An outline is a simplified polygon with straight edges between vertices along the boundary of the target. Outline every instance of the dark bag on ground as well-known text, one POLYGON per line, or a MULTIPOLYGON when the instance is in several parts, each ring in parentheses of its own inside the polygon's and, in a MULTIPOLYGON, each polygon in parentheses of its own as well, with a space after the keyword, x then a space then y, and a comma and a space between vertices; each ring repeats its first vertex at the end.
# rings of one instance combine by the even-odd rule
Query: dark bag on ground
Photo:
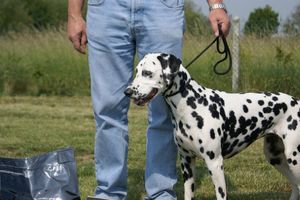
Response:
POLYGON ((0 200, 80 200, 80 196, 78 188, 78 184, 76 166, 74 151, 72 148, 67 148, 60 150, 29 158, 0 158, 0 200))

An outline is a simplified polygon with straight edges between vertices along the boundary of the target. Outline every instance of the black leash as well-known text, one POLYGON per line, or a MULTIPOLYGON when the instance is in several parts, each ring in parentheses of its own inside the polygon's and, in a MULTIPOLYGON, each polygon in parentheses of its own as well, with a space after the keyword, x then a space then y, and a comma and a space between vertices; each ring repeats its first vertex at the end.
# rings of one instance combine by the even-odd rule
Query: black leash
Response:
POLYGON ((214 39, 206 48, 202 51, 191 61, 187 64, 185 68, 187 68, 190 66, 200 57, 215 43, 216 43, 216 46, 218 53, 222 55, 225 54, 225 57, 217 62, 214 66, 213 69, 216 74, 220 75, 224 75, 228 73, 231 69, 232 65, 232 59, 229 47, 225 36, 221 29, 221 27, 220 25, 218 26, 219 30, 219 36, 214 39), (229 58, 229 63, 228 68, 224 71, 218 71, 217 69, 218 65, 226 60, 229 58), (219 39, 221 38, 224 48, 222 51, 220 47, 220 43, 219 39))

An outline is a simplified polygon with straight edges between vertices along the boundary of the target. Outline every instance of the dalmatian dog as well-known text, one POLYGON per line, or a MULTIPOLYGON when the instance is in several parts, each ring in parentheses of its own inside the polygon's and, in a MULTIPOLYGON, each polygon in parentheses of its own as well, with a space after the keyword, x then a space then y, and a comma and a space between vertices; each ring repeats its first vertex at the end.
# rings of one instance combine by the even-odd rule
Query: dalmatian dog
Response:
POLYGON ((144 105, 159 94, 163 95, 171 111, 174 125, 174 136, 178 149, 181 161, 181 168, 184 179, 184 194, 185 200, 194 199, 195 157, 202 157, 206 164, 215 187, 216 196, 218 200, 227 199, 227 195, 224 174, 223 160, 232 157, 247 147, 257 139, 264 137, 264 151, 267 161, 288 178, 292 188, 291 200, 298 200, 300 188, 300 101, 293 97, 282 93, 228 93, 203 87, 193 80, 186 69, 181 65, 181 60, 170 54, 153 53, 145 56, 138 64, 135 78, 125 91, 125 95, 132 98, 137 105, 144 105))

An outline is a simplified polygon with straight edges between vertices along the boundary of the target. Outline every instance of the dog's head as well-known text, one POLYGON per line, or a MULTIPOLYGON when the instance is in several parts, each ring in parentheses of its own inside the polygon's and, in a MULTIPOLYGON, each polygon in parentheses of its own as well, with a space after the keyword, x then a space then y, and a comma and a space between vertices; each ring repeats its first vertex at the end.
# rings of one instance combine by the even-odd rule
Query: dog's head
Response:
POLYGON ((170 54, 156 53, 148 54, 139 62, 136 68, 136 74, 135 78, 130 86, 128 86, 124 93, 125 95, 134 99, 134 102, 138 105, 144 105, 151 100, 156 96, 161 93, 167 88, 172 85, 174 79, 178 72, 179 68, 181 64, 181 60, 174 56, 170 54))

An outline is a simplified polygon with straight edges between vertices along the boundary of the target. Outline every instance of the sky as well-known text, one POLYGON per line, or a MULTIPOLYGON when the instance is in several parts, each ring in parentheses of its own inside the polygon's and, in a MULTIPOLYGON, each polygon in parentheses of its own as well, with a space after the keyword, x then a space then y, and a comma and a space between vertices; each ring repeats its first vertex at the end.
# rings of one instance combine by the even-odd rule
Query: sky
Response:
MULTIPOLYGON (((279 18, 280 22, 284 22, 294 11, 296 6, 300 4, 300 0, 224 0, 224 2, 226 6, 228 11, 232 16, 233 17, 237 16, 240 17, 241 23, 244 24, 247 20, 249 16, 250 12, 257 8, 262 8, 266 6, 266 5, 270 5, 275 12, 279 13, 279 18)), ((207 1, 205 0, 193 0, 201 9, 202 12, 207 15, 208 13, 208 8, 207 1)))

